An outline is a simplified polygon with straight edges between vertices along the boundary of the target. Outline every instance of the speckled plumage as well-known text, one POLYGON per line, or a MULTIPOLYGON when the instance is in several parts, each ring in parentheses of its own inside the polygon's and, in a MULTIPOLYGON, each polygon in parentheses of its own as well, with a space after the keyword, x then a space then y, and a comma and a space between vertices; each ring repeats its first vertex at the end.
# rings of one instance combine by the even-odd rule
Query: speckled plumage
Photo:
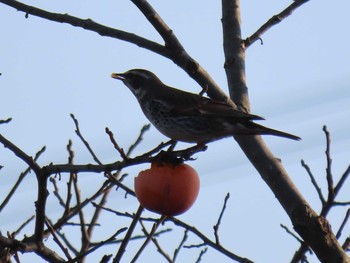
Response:
POLYGON ((174 140, 195 143, 204 143, 235 135, 249 135, 268 134, 299 140, 300 138, 296 136, 262 126, 253 122, 253 120, 263 120, 258 116, 242 112, 236 109, 231 105, 170 87, 161 82, 157 76, 151 72, 141 69, 134 69, 123 73, 113 73, 111 77, 121 80, 130 89, 137 99, 144 114, 157 129, 166 136, 174 140))

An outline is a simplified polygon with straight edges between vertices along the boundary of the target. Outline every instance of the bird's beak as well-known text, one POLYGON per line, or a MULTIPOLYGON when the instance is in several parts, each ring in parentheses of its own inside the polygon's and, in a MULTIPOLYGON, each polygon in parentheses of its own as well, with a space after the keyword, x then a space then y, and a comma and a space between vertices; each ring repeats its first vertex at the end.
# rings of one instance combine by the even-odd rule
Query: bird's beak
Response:
POLYGON ((122 81, 125 80, 124 74, 120 73, 113 73, 112 72, 111 77, 115 79, 122 80, 122 81))

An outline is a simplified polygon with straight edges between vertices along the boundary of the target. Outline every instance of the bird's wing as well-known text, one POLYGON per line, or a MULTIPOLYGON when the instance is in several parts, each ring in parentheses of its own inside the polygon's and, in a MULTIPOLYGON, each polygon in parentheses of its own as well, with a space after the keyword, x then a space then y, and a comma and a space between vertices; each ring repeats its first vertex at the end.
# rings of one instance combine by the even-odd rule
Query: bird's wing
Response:
POLYGON ((209 100, 201 101, 201 102, 198 108, 199 112, 203 115, 209 116, 212 115, 225 117, 238 118, 242 118, 252 120, 263 120, 263 118, 257 115, 250 114, 248 113, 242 112, 234 108, 230 105, 226 103, 212 100, 208 99, 209 100))
POLYGON ((172 109, 173 113, 190 116, 201 115, 209 117, 219 117, 217 116, 232 118, 241 118, 249 120, 261 120, 265 119, 259 116, 239 111, 230 105, 224 102, 217 101, 195 94, 187 92, 172 88, 174 92, 168 93, 158 99, 154 99, 159 103, 166 104, 167 107, 172 109))

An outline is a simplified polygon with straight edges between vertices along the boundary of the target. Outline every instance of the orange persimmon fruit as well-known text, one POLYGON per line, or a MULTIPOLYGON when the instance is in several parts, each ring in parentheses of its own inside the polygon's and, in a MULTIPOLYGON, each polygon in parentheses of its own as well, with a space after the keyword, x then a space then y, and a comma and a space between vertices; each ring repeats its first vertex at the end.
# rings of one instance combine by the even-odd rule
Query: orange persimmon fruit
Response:
POLYGON ((192 167, 186 164, 180 164, 176 165, 168 163, 154 163, 151 164, 151 168, 140 172, 136 178, 134 183, 136 196, 142 206, 147 209, 165 216, 172 216, 181 214, 188 210, 193 204, 198 196, 200 183, 198 174, 192 167))

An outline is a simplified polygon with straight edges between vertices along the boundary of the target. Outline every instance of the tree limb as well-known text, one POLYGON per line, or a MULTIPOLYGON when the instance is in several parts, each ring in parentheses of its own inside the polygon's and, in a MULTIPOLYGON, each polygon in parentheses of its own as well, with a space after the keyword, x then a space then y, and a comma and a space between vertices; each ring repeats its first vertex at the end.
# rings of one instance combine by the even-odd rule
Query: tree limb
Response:
MULTIPOLYGON (((332 232, 328 221, 324 218, 317 215, 306 201, 293 183, 279 160, 273 155, 260 136, 234 136, 243 151, 272 191, 290 218, 295 229, 314 251, 319 259, 323 262, 350 262, 350 260, 345 253, 332 232)), ((249 100, 245 80, 245 70, 244 66, 245 48, 242 41, 240 31, 240 0, 222 0, 224 44, 225 60, 225 67, 229 84, 231 97, 236 104, 244 110, 249 110, 249 100), (224 43, 230 43, 229 45, 224 43)))
POLYGON ((279 23, 286 18, 291 15, 293 11, 294 11, 299 7, 309 1, 310 0, 294 0, 293 3, 286 8, 281 12, 279 14, 275 15, 272 17, 264 24, 253 34, 249 37, 247 37, 244 41, 245 47, 247 48, 251 45, 256 41, 260 39, 261 41, 261 36, 275 25, 279 23))

